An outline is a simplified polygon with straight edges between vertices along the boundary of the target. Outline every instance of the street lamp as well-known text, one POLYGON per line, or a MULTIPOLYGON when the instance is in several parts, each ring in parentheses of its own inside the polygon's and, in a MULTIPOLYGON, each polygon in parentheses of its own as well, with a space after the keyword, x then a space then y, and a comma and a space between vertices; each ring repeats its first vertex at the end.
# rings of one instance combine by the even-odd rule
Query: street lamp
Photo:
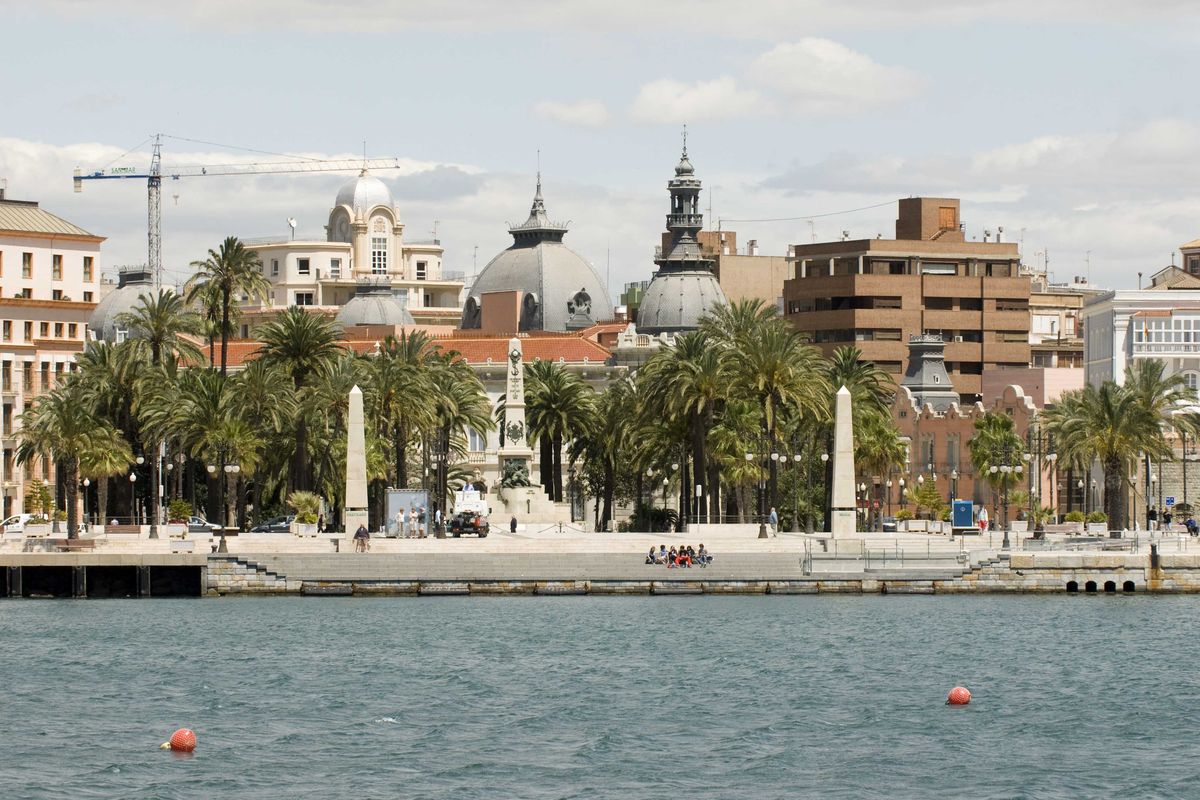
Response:
POLYGON ((892 490, 893 482, 889 477, 885 482, 886 488, 887 501, 888 515, 890 518, 892 514, 892 490))
MULTIPOLYGON (((865 483, 860 482, 858 486, 858 493, 863 502, 867 500, 867 487, 865 483)), ((865 510, 863 506, 860 506, 859 516, 865 529, 866 525, 865 510)))
POLYGON ((901 477, 898 481, 899 492, 901 509, 903 510, 906 508, 907 500, 905 492, 906 482, 905 478, 901 477))
POLYGON ((957 482, 959 475, 957 469, 953 469, 951 473, 951 504, 957 499, 957 482))
POLYGON ((1077 481, 1077 487, 1081 495, 1083 495, 1085 523, 1089 512, 1089 500, 1088 493, 1084 492, 1085 482, 1082 478, 1077 481))
POLYGON ((83 498, 84 512, 83 516, 86 523, 88 515, 88 499, 87 490, 91 483, 90 479, 85 477, 82 482, 83 488, 83 498))

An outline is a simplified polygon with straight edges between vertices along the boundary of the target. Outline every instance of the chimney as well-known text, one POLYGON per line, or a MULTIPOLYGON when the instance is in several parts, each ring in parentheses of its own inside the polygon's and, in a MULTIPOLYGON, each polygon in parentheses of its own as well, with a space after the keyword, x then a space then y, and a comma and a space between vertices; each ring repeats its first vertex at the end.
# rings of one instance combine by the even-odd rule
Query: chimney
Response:
POLYGON ((748 255, 755 256, 759 255, 759 250, 758 243, 756 239, 750 239, 747 244, 747 251, 748 255))
POLYGON ((1004 230, 1003 226, 998 226, 997 231, 996 238, 996 242, 1000 244, 1004 230))
POLYGON ((5 197, 7 185, 7 178, 0 178, 0 201, 4 201, 5 197))

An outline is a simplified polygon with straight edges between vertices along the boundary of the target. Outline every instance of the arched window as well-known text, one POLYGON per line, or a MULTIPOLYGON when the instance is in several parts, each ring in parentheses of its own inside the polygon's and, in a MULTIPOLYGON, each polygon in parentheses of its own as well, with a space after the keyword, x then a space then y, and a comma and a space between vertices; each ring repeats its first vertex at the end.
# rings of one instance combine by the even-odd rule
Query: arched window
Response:
POLYGON ((482 452, 487 450, 487 436, 473 428, 467 428, 468 450, 471 452, 482 452))
POLYGON ((1193 390, 1197 390, 1200 389, 1200 372, 1189 370, 1181 373, 1188 387, 1193 390))

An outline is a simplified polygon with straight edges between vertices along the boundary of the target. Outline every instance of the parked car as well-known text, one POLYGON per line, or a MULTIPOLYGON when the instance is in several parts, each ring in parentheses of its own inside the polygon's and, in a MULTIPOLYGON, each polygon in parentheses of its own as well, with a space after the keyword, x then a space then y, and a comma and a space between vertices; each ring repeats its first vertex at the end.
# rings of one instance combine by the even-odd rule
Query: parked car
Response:
POLYGON ((251 528, 249 532, 256 533, 286 533, 290 532, 290 525, 295 520, 295 515, 288 515, 271 518, 251 528))
POLYGON ((890 517, 883 517, 881 521, 881 531, 887 533, 894 533, 898 531, 898 527, 897 518, 888 516, 890 517))
POLYGON ((454 538, 458 538, 465 534, 473 534, 485 539, 489 531, 489 524, 486 518, 478 513, 470 511, 457 513, 450 521, 449 526, 450 532, 454 538))
POLYGON ((216 524, 208 522, 200 516, 190 516, 187 520, 187 528, 189 533, 208 532, 216 533, 220 530, 220 526, 216 524))
POLYGON ((4 520, 2 524, 3 533, 24 533, 25 526, 35 515, 27 513, 22 513, 10 517, 4 520))

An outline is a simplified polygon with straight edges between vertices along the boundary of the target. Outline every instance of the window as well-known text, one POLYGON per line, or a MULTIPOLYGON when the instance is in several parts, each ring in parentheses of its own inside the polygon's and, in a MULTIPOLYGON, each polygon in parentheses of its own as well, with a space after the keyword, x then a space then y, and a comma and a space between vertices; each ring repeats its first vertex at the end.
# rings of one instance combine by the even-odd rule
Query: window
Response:
POLYGON ((1029 310, 1029 303, 1027 299, 1019 298, 998 298, 996 301, 996 307, 997 311, 1013 311, 1024 312, 1029 310))
POLYGON ((32 289, 27 287, 28 288, 23 288, 20 292, 20 296, 24 299, 32 299, 32 289))
POLYGON ((487 441, 486 436, 470 426, 467 430, 468 446, 468 450, 472 452, 481 452, 487 450, 487 441))
POLYGON ((28 279, 32 277, 33 263, 33 254, 29 252, 24 252, 22 255, 22 278, 28 279))
POLYGON ((57 301, 63 299, 63 293, 61 289, 53 289, 52 292, 52 299, 57 301))
POLYGON ((310 259, 306 258, 299 258, 297 261, 298 274, 303 275, 310 275, 310 259))
POLYGON ((31 394, 33 391, 33 379, 34 373, 33 362, 25 361, 22 367, 22 385, 24 393, 31 394))
POLYGON ((922 274, 937 275, 957 275, 957 264, 953 262, 922 262, 921 267, 922 274))
POLYGON ((41 322, 39 325, 39 336, 42 338, 48 338, 49 334, 49 322, 41 322))
POLYGON ((94 262, 93 257, 85 256, 83 259, 83 280, 86 282, 90 282, 94 280, 94 268, 93 266, 94 262))
POLYGON ((93 298, 94 296, 93 292, 89 291, 83 291, 83 301, 88 303, 93 302, 93 298))
POLYGON ((1188 387, 1193 390, 1200 388, 1200 374, 1195 371, 1187 371, 1182 373, 1182 375, 1188 387))
POLYGON ((957 215, 957 211, 955 207, 939 207, 938 212, 939 228, 944 229, 954 229, 958 227, 957 215))
POLYGON ((54 254, 52 257, 52 280, 62 280, 62 254, 54 254))
POLYGON ((953 299, 948 297, 927 297, 924 302, 926 310, 953 310, 953 299))
POLYGON ((388 266, 388 258, 387 237, 372 237, 371 238, 371 270, 372 274, 382 275, 387 274, 388 266))
POLYGON ((1032 363, 1033 367, 1047 368, 1053 366, 1053 354, 1048 352, 1035 352, 1033 354, 1032 363))
POLYGON ((427 276, 427 262, 423 261, 418 261, 416 264, 416 280, 426 280, 427 276))
POLYGON ((330 279, 339 279, 341 275, 341 258, 336 259, 331 259, 330 264, 330 279))
POLYGON ((50 363, 43 361, 40 365, 40 381, 39 385, 42 391, 46 391, 52 388, 51 384, 50 369, 50 363))
POLYGON ((76 338, 78 329, 77 324, 71 322, 68 326, 68 334, 69 338, 76 338))
POLYGON ((64 323, 54 323, 54 338, 62 338, 64 333, 64 323))
POLYGON ((314 292, 295 292, 295 296, 294 305, 299 306, 309 306, 314 305, 314 292))
POLYGON ((12 341, 12 322, 9 320, 3 320, 2 334, 0 337, 4 341, 12 341))
POLYGON ((24 340, 28 342, 32 341, 33 337, 33 325, 32 321, 24 321, 24 340))
POLYGON ((1187 271, 1192 274, 1200 274, 1200 256, 1195 256, 1189 255, 1187 261, 1187 271))
POLYGON ((278 259, 272 259, 271 264, 271 277, 277 277, 279 273, 279 264, 278 259))

